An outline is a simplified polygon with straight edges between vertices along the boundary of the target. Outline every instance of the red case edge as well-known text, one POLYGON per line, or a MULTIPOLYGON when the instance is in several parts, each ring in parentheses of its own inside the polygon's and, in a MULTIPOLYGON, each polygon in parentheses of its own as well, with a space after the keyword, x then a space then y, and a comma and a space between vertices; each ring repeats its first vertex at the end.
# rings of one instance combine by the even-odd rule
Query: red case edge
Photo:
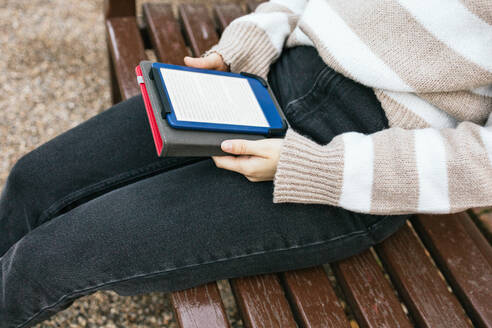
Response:
MULTIPOLYGON (((149 122, 157 153, 159 157, 162 152, 163 145, 162 138, 159 131, 150 100, 145 83, 139 83, 146 110, 147 115, 149 120, 149 122)), ((142 70, 138 64, 135 69, 136 75, 143 78, 142 70)))

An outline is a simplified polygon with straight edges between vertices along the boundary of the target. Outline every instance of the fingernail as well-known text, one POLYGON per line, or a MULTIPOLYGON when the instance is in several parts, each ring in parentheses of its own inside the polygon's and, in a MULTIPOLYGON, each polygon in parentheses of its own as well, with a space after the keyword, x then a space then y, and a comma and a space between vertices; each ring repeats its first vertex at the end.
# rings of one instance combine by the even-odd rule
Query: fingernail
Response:
POLYGON ((221 146, 223 151, 224 151, 228 152, 232 150, 232 143, 229 141, 225 141, 223 142, 222 142, 221 146))

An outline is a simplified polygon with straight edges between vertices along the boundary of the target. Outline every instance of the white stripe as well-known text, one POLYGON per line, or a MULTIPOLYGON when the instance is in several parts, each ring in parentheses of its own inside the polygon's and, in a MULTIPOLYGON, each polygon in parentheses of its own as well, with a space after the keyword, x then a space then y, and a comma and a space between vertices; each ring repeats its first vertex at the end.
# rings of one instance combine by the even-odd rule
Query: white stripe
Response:
POLYGON ((407 0, 398 0, 400 4, 404 7, 433 35, 448 46, 461 55, 485 69, 492 72, 492 26, 482 20, 471 12, 458 0, 427 0, 423 1, 407 0))
POLYGON ((314 46, 313 42, 307 36, 297 25, 292 34, 293 39, 295 40, 295 44, 298 45, 303 45, 314 46))
POLYGON ((383 89, 401 91, 412 91, 412 88, 408 85, 365 44, 351 29, 335 11, 329 6, 325 0, 310 0, 302 17, 302 23, 308 25, 324 43, 319 47, 325 47, 342 67, 353 77, 361 83, 368 86, 383 89))
MULTIPOLYGON (((481 128, 480 131, 481 138, 485 146, 485 148, 487 152, 490 163, 492 166, 492 125, 489 127, 485 128, 481 128)), ((492 115, 489 119, 489 123, 491 121, 492 115)))
POLYGON ((255 24, 266 32, 275 48, 280 53, 286 38, 291 33, 290 26, 288 20, 288 14, 284 13, 276 12, 271 13, 255 13, 237 18, 234 22, 250 22, 255 24))
POLYGON ((492 83, 491 85, 479 87, 471 90, 472 93, 484 96, 491 97, 492 97, 492 83))
POLYGON ((339 204, 342 207, 351 210, 361 212, 369 212, 371 208, 371 200, 373 180, 373 165, 374 159, 373 146, 373 142, 371 137, 359 133, 351 132, 343 135, 344 147, 344 161, 343 184, 339 204))
POLYGON ((278 4, 288 8, 290 10, 295 14, 299 14, 298 15, 302 13, 306 5, 306 0, 270 0, 270 2, 278 4))
POLYGON ((402 105, 411 111, 416 115, 420 117, 432 127, 437 128, 456 127, 457 121, 449 114, 423 99, 412 93, 393 92, 387 91, 382 91, 387 95, 395 101, 402 105))
POLYGON ((437 129, 425 129, 415 130, 415 149, 418 174, 419 192, 419 198, 418 211, 425 213, 448 213, 450 210, 446 154, 443 138, 437 129))

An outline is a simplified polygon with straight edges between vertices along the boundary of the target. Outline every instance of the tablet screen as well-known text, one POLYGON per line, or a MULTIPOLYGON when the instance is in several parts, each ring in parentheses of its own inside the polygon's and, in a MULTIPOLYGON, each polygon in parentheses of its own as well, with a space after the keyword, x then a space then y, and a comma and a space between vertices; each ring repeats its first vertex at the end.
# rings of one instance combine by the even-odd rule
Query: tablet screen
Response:
POLYGON ((177 120, 183 121, 265 127, 270 127, 263 111, 247 79, 238 77, 213 74, 208 74, 197 72, 173 69, 161 67, 160 71, 177 120))

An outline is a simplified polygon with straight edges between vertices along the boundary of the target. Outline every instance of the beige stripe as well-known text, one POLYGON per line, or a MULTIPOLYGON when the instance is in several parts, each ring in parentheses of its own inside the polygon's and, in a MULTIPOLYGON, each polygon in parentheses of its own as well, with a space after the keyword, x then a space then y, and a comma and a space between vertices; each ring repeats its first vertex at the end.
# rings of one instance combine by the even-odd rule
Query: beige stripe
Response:
POLYGON ((301 20, 299 23, 299 28, 310 38, 318 52, 320 56, 326 64, 334 70, 343 75, 353 80, 358 81, 354 77, 349 74, 338 62, 332 55, 314 31, 306 24, 301 20))
POLYGON ((330 4, 367 46, 385 62, 395 72, 412 87, 419 92, 432 92, 466 90, 482 85, 486 85, 492 83, 492 72, 488 72, 461 56, 438 40, 416 21, 413 16, 395 1, 391 0, 371 1, 358 1, 332 0, 330 4))
POLYGON ((427 122, 407 108, 394 100, 388 96, 381 90, 375 89, 376 96, 381 103, 382 107, 384 110, 390 127, 398 127, 406 129, 411 129, 426 128, 431 126, 427 122))
POLYGON ((372 194, 371 212, 384 212, 388 213, 397 211, 414 212, 418 209, 418 176, 416 160, 414 149, 414 136, 413 132, 404 130, 399 128, 394 128, 373 134, 374 154, 374 176, 372 194))
POLYGON ((290 33, 292 33, 297 26, 297 24, 299 20, 299 16, 297 15, 289 15, 288 18, 288 22, 290 29, 290 33))
POLYGON ((492 98, 467 91, 457 91, 455 92, 423 93, 419 94, 419 96, 453 116, 453 117, 459 121, 470 121, 482 125, 484 124, 492 110, 492 98))
POLYGON ((490 206, 492 203, 492 167, 482 140, 480 134, 480 126, 466 122, 459 125, 457 129, 445 129, 441 131, 444 138, 447 159, 449 195, 452 213, 458 211, 473 207, 490 206))
POLYGON ((213 52, 218 52, 224 59, 225 63, 229 65, 232 72, 247 72, 256 74, 266 78, 271 64, 279 54, 266 32, 254 23, 245 21, 241 21, 230 25, 224 32, 218 44, 212 47, 206 54, 213 52))
POLYGON ((474 0, 461 0, 461 1, 465 7, 466 6, 468 10, 484 21, 488 23, 490 25, 492 25, 492 2, 489 0, 484 0, 480 1, 474 0))

